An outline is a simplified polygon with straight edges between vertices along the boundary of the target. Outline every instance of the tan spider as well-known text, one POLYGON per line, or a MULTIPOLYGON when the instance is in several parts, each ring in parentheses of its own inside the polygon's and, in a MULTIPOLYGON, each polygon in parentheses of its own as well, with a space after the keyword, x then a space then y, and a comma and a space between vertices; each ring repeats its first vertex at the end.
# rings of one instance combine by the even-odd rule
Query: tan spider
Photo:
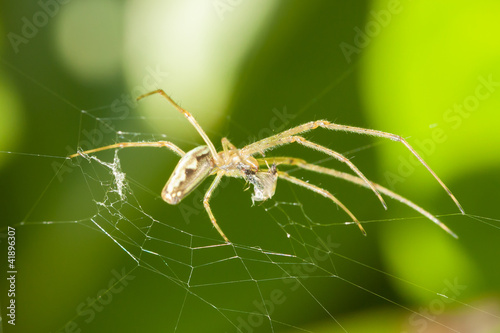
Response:
POLYGON ((463 214, 464 212, 458 201, 448 188, 410 145, 400 136, 380 131, 331 123, 325 120, 311 121, 248 145, 240 149, 236 148, 227 138, 222 138, 222 151, 218 152, 207 135, 191 114, 175 103, 162 89, 139 96, 137 100, 155 94, 160 94, 168 100, 175 108, 183 114, 199 133, 205 142, 207 146, 199 146, 186 153, 174 144, 168 141, 146 142, 127 142, 110 145, 73 154, 69 158, 115 148, 140 147, 165 147, 182 157, 177 165, 162 191, 161 196, 163 200, 172 205, 177 204, 206 179, 209 175, 217 175, 204 196, 203 203, 213 225, 228 244, 229 240, 218 225, 209 205, 211 195, 220 182, 223 176, 243 178, 247 182, 255 186, 251 201, 265 201, 274 195, 278 178, 285 180, 313 191, 331 200, 345 211, 365 235, 367 234, 358 219, 334 196, 326 190, 277 170, 278 165, 292 165, 315 172, 330 175, 371 189, 376 195, 386 209, 386 205, 380 193, 384 194, 407 205, 428 218, 453 236, 457 237, 454 233, 434 216, 417 205, 384 187, 368 180, 352 162, 341 154, 306 139, 297 135, 320 127, 332 130, 351 132, 372 136, 386 138, 403 143, 407 148, 427 169, 453 200, 463 214), (264 157, 266 151, 287 144, 294 142, 326 154, 348 165, 357 176, 308 163, 304 160, 292 157, 264 157), (255 158, 256 153, 263 158, 255 158))

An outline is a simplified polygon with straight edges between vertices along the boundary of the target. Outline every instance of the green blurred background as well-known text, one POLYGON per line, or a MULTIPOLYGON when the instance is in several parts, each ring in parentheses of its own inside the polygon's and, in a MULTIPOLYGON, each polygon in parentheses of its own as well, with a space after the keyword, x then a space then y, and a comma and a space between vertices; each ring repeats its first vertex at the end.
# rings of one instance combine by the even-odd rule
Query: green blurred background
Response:
MULTIPOLYGON (((297 1, 201 0, 195 1, 25 0, 0 3, 0 177, 2 192, 2 275, 6 272, 6 225, 17 228, 17 326, 5 324, 6 285, 2 277, 1 310, 5 332, 222 332, 251 331, 237 321, 259 311, 254 301, 268 300, 273 290, 280 290, 282 302, 272 307, 271 320, 256 314, 251 332, 446 332, 500 332, 499 200, 500 196, 500 112, 500 4, 496 1, 297 1), (440 217, 460 237, 457 241, 412 210, 388 198, 389 211, 384 211, 370 192, 328 177, 294 170, 290 173, 331 190, 364 222, 369 237, 363 237, 355 226, 343 226, 346 217, 325 199, 280 181, 275 198, 263 205, 253 207, 242 181, 232 180, 213 200, 212 208, 223 230, 238 247, 212 251, 194 249, 195 245, 182 231, 221 242, 204 213, 197 208, 186 224, 185 213, 199 202, 188 196, 186 206, 167 206, 158 196, 177 159, 174 154, 149 148, 120 151, 121 168, 131 185, 128 199, 156 220, 155 224, 125 204, 121 213, 160 241, 157 251, 170 258, 162 261, 139 250, 140 266, 89 219, 96 216, 117 223, 106 229, 116 239, 128 235, 145 249, 157 245, 141 243, 144 234, 98 206, 113 179, 99 163, 63 159, 79 147, 90 148, 122 141, 171 140, 186 151, 203 143, 192 127, 158 96, 142 101, 140 107, 132 101, 137 95, 161 87, 196 117, 217 146, 224 135, 239 146, 286 128, 319 119, 396 133, 407 138, 459 199, 468 215, 461 216, 451 200, 424 168, 415 164, 402 145, 385 140, 319 130, 306 135, 314 141, 346 154, 371 179, 407 197, 440 217), (298 255, 296 261, 309 257, 318 241, 335 243, 334 252, 302 277, 303 286, 294 291, 281 277, 284 271, 269 261, 295 262, 286 258, 264 257, 259 250, 243 250, 245 246, 298 255), (187 280, 194 266, 190 288, 178 283, 187 280), (126 278, 122 284, 112 285, 124 271, 126 278), (435 293, 443 293, 459 302, 449 302, 435 293), (427 313, 427 319, 418 318, 412 311, 427 313), (175 266, 174 259, 181 262, 192 264, 175 266), (288 240, 280 225, 292 236, 288 240), (300 203, 297 207, 279 202, 300 203), (335 271, 341 278, 327 276, 335 271)), ((319 162, 325 156, 292 145, 273 152, 319 162)), ((104 161, 113 161, 113 151, 97 155, 104 161)), ((347 170, 344 166, 326 160, 322 165, 347 170)), ((109 194, 118 209, 121 201, 109 194)))

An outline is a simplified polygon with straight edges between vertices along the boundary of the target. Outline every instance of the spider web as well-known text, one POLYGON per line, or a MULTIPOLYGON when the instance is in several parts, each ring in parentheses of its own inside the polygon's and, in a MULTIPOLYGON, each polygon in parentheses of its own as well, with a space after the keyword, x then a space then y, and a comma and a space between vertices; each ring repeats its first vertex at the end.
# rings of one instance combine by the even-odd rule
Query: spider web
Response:
MULTIPOLYGON (((200 325, 207 332, 355 332, 358 326, 345 314, 356 305, 356 298, 360 295, 370 304, 385 303, 385 307, 396 311, 398 319, 392 325, 394 330, 410 332, 432 327, 451 332, 460 332, 453 323, 428 311, 405 305, 388 285, 391 281, 426 294, 434 302, 470 311, 473 316, 498 323, 498 312, 468 302, 458 293, 446 288, 454 280, 444 281, 442 290, 434 290, 388 273, 356 248, 356 242, 374 241, 374 234, 365 239, 342 212, 331 208, 332 203, 307 201, 312 194, 279 182, 277 197, 255 207, 250 207, 250 194, 243 191, 245 184, 237 180, 223 181, 220 190, 212 199, 212 208, 219 223, 233 243, 227 245, 212 227, 200 201, 209 181, 175 207, 166 205, 159 197, 161 184, 152 183, 138 166, 126 167, 131 162, 141 160, 145 150, 149 159, 158 154, 170 160, 177 160, 170 151, 142 149, 116 149, 65 161, 60 167, 78 170, 70 176, 81 180, 78 186, 87 207, 87 217, 76 220, 22 223, 32 225, 51 224, 55 227, 70 224, 73 232, 78 233, 79 227, 90 228, 104 242, 110 243, 125 256, 126 268, 119 277, 94 299, 77 308, 75 316, 67 315, 61 329, 74 326, 84 331, 98 331, 103 323, 84 314, 93 312, 97 318, 101 313, 93 309, 106 303, 107 295, 115 296, 122 285, 148 283, 159 278, 151 288, 140 288, 147 293, 157 293, 164 301, 162 307, 155 308, 153 315, 165 318, 146 330, 166 332, 189 332, 199 330, 200 325), (251 214, 253 226, 241 226, 241 219, 225 212, 225 201, 236 191, 243 192, 249 201, 243 203, 242 214, 251 214), (361 277, 369 275, 376 282, 367 284, 361 277), (157 291, 158 283, 164 287, 157 291)), ((127 132, 115 130, 110 143, 119 142, 173 140, 165 135, 141 132, 127 132)), ((88 128, 85 121, 89 120, 93 128, 112 123, 118 128, 116 119, 99 117, 100 109, 82 112, 82 129, 88 128)), ((415 212, 411 218, 360 219, 363 224, 389 224, 413 221, 431 224, 415 212)), ((496 229, 500 221, 467 214, 463 219, 487 224, 496 229)), ((376 146, 369 144, 344 154, 348 156, 376 146)), ((129 303, 127 313, 134 313, 142 305, 129 303)), ((144 327, 145 321, 131 319, 131 327, 144 327)), ((149 119, 128 119, 136 122, 149 119)), ((451 213, 447 218, 460 215, 451 213)), ((324 165, 327 160, 316 161, 324 165)))

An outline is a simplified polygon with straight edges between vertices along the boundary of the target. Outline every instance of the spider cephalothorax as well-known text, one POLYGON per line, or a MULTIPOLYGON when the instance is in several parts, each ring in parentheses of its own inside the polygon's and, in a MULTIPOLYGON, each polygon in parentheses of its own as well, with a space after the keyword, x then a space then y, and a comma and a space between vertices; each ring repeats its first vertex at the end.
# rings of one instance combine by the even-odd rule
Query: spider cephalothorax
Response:
POLYGON ((358 168, 348 159, 339 153, 328 148, 307 140, 297 135, 320 127, 331 130, 349 132, 390 139, 402 143, 434 177, 456 204, 462 213, 465 213, 457 200, 446 186, 404 138, 394 134, 380 131, 332 123, 325 120, 312 121, 295 127, 264 139, 257 141, 239 149, 229 142, 227 138, 222 139, 222 151, 218 152, 213 144, 204 131, 191 114, 179 106, 162 90, 157 90, 138 97, 138 100, 154 94, 159 94, 166 98, 176 109, 182 113, 198 132, 205 142, 207 146, 199 146, 186 153, 174 144, 168 141, 146 142, 131 142, 119 143, 74 154, 68 158, 114 148, 139 147, 165 147, 178 154, 181 158, 162 191, 161 198, 169 204, 177 204, 203 182, 209 175, 215 175, 213 182, 206 192, 203 203, 213 225, 225 241, 230 242, 217 223, 209 205, 209 201, 214 190, 219 184, 223 176, 243 178, 254 187, 252 202, 266 200, 273 197, 278 179, 282 179, 315 192, 331 200, 346 212, 364 234, 364 228, 354 215, 334 196, 329 191, 292 176, 286 172, 277 170, 278 165, 292 165, 302 169, 333 176, 368 188, 374 192, 385 208, 387 208, 381 194, 382 193, 407 205, 425 216, 455 237, 457 236, 434 216, 417 205, 382 186, 368 180, 358 168), (275 148, 279 146, 292 143, 296 143, 328 155, 348 165, 356 175, 345 173, 332 169, 308 163, 301 159, 293 157, 270 157, 254 158, 258 154, 264 157, 264 152, 275 148), (261 166, 268 169, 260 169, 261 166))

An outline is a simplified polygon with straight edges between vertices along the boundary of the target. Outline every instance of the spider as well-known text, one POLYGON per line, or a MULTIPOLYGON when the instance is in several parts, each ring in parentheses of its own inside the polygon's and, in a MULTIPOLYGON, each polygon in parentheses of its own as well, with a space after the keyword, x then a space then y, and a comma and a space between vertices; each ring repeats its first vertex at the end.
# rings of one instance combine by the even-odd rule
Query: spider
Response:
POLYGON ((181 157, 173 172, 161 192, 161 198, 169 204, 176 205, 210 176, 215 174, 215 178, 206 192, 203 201, 204 206, 212 224, 226 243, 231 243, 216 221, 209 204, 212 194, 224 176, 242 178, 249 184, 253 185, 254 192, 251 197, 252 202, 269 200, 275 193, 277 180, 281 179, 315 192, 331 200, 344 211, 357 225, 363 234, 366 235, 364 228, 351 211, 327 190, 297 178, 277 169, 278 165, 292 165, 307 170, 336 177, 371 189, 386 209, 387 207, 381 193, 405 204, 431 220, 455 238, 458 238, 450 229, 430 213, 407 199, 380 185, 369 181, 359 169, 346 157, 328 148, 307 140, 298 134, 313 130, 319 127, 331 130, 349 132, 385 138, 402 143, 420 162, 431 174, 452 199, 462 213, 465 214, 457 199, 441 180, 404 138, 397 135, 376 130, 337 124, 324 120, 311 121, 255 142, 239 149, 226 138, 222 138, 222 151, 218 152, 206 133, 191 114, 176 103, 163 90, 159 89, 137 97, 137 101, 151 95, 159 94, 168 100, 177 110, 183 114, 207 144, 185 152, 170 141, 144 142, 124 142, 79 152, 69 156, 71 158, 110 149, 134 147, 166 147, 181 157), (329 168, 318 166, 294 157, 265 157, 265 152, 290 143, 296 143, 328 155, 348 165, 356 176, 329 168), (253 157, 258 154, 261 158, 253 157))

